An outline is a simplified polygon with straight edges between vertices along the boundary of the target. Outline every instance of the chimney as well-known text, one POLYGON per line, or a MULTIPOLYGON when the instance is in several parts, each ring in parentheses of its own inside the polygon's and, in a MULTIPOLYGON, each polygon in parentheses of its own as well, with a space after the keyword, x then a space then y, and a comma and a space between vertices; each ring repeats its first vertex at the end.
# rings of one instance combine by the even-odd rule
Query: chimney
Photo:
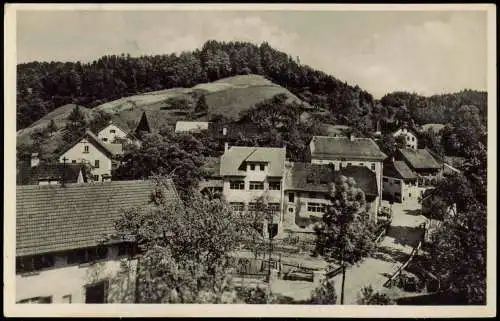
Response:
POLYGON ((222 132, 223 136, 226 136, 227 134, 227 128, 225 127, 223 127, 222 132))
POLYGON ((40 161, 39 158, 39 154, 37 153, 32 153, 31 156, 31 167, 34 168, 32 167, 36 167, 38 166, 40 161))

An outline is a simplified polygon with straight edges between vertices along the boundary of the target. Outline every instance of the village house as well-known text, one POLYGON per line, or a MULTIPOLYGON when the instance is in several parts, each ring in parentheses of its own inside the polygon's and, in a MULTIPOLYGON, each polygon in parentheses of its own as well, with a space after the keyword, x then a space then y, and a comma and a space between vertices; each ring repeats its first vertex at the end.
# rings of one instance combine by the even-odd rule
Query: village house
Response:
POLYGON ((376 173, 364 166, 350 165, 337 170, 333 170, 333 166, 295 162, 286 164, 284 200, 285 204, 284 209, 284 231, 304 233, 313 233, 313 224, 321 220, 323 215, 326 211, 326 206, 331 202, 328 200, 329 184, 334 183, 337 177, 341 175, 355 180, 358 187, 364 192, 367 204, 367 212, 374 221, 377 222, 377 214, 379 200, 376 173))
POLYGON ((402 127, 397 130, 392 134, 394 138, 401 136, 403 136, 405 140, 405 148, 417 149, 418 144, 418 140, 416 136, 413 132, 409 130, 405 127, 402 127))
POLYGON ((200 132, 206 130, 208 130, 210 122, 206 122, 188 121, 178 121, 176 122, 175 131, 176 133, 183 132, 200 132))
POLYGON ((395 161, 404 161, 408 166, 417 176, 417 188, 419 196, 421 199, 425 190, 434 187, 443 174, 443 165, 435 159, 427 149, 397 149, 395 156, 395 161))
POLYGON ((350 166, 365 166, 376 174, 377 184, 378 189, 377 194, 382 196, 382 177, 383 161, 387 156, 379 148, 372 138, 358 138, 351 134, 349 137, 341 137, 313 136, 310 143, 311 164, 333 164, 335 171, 350 166))
POLYGON ((59 163, 51 164, 41 164, 37 153, 33 153, 31 157, 31 162, 27 164, 21 161, 19 165, 20 169, 17 175, 16 185, 53 185, 65 183, 74 183, 81 184, 87 182, 88 180, 84 164, 63 164, 59 163))
POLYGON ((90 178, 94 181, 106 181, 111 179, 111 172, 118 164, 116 158, 123 153, 122 144, 116 144, 104 143, 90 131, 86 131, 85 135, 59 156, 59 162, 73 164, 84 163, 88 164, 92 167, 91 172, 92 177, 90 178))
POLYGON ((404 161, 396 161, 392 158, 385 161, 384 163, 383 170, 383 198, 401 203, 411 200, 418 200, 420 193, 417 187, 417 176, 404 161))
POLYGON ((229 147, 226 143, 224 153, 221 157, 220 166, 220 175, 223 181, 223 196, 231 205, 235 211, 244 212, 255 210, 258 198, 263 197, 268 203, 268 205, 276 214, 273 219, 273 228, 279 231, 281 229, 283 196, 283 179, 286 156, 286 148, 252 147, 233 146, 229 147))
POLYGON ((102 129, 98 132, 97 136, 102 142, 107 143, 114 143, 117 139, 121 140, 125 140, 126 142, 131 143, 136 140, 135 138, 128 130, 124 129, 124 126, 119 126, 115 121, 109 121, 108 125, 102 129))
MULTIPOLYGON (((16 281, 15 302, 21 303, 134 303, 136 260, 134 255, 138 249, 131 240, 119 240, 108 237, 115 233, 114 222, 126 209, 138 206, 147 206, 151 199, 154 182, 145 181, 121 181, 90 184, 69 184, 64 188, 52 185, 40 186, 36 185, 18 186, 16 192, 16 281), (121 263, 125 263, 129 269, 127 273, 117 275, 121 263)), ((165 182, 165 197, 172 202, 179 198, 172 182, 169 180, 165 182)))

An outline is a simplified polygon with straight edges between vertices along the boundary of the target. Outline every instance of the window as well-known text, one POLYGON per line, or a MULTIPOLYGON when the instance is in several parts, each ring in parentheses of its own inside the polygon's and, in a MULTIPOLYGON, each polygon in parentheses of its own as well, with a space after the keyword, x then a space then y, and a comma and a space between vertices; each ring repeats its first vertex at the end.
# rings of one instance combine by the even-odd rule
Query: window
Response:
POLYGON ((364 166, 364 163, 360 163, 359 166, 364 166))
POLYGON ((311 193, 308 194, 309 198, 316 198, 316 193, 309 192, 311 193))
POLYGON ((85 293, 85 303, 106 303, 107 301, 107 293, 108 283, 107 281, 104 281, 91 285, 86 286, 85 293))
POLYGON ((294 193, 289 193, 288 197, 288 201, 290 202, 294 202, 294 195, 295 197, 294 193))
POLYGON ((269 190, 280 190, 281 188, 281 183, 279 182, 269 182, 269 190))
POLYGON ((396 185, 400 185, 400 181, 396 179, 394 181, 395 186, 396 185))
POLYGON ((93 181, 99 181, 99 175, 93 175, 92 178, 93 181))
POLYGON ((326 179, 322 178, 320 178, 320 182, 319 180, 320 184, 328 184, 328 181, 326 179))
POLYGON ((237 190, 243 190, 245 189, 245 185, 244 181, 230 181, 230 189, 237 190))
POLYGON ((71 303, 72 301, 72 296, 70 295, 64 295, 62 298, 62 303, 71 303))
POLYGON ((99 164, 100 166, 99 161, 100 160, 95 160, 94 168, 95 166, 95 168, 99 168, 99 164))
POLYGON ((42 297, 35 297, 21 300, 16 303, 25 304, 34 304, 32 303, 48 304, 52 303, 52 296, 46 296, 42 297))
POLYGON ((251 181, 249 187, 250 190, 263 190, 264 188, 264 183, 262 182, 251 181))
POLYGON ((253 171, 255 170, 255 164, 250 164, 250 170, 253 171))
POLYGON ((348 162, 347 165, 348 166, 352 166, 352 163, 348 162))
POLYGON ((113 134, 117 132, 113 129, 111 129, 110 132, 111 133, 113 134))
POLYGON ((104 137, 104 138, 101 139, 105 142, 109 141, 108 140, 108 139, 104 137))
POLYGON ((414 142, 415 141, 415 137, 412 137, 412 141, 414 142))
POLYGON ((411 194, 410 192, 408 196, 411 198, 411 194))
POLYGON ((313 212, 324 213, 325 211, 325 206, 323 204, 315 203, 308 203, 307 206, 308 206, 308 210, 309 212, 313 212))
POLYGON ((269 203, 268 205, 270 210, 274 212, 279 212, 281 208, 280 203, 269 203))
POLYGON ((263 171, 265 170, 265 164, 260 164, 260 170, 263 171))
POLYGON ((84 147, 84 153, 89 153, 89 147, 90 146, 86 145, 84 147))
POLYGON ((291 206, 288 210, 288 212, 293 213, 294 212, 294 208, 292 207, 291 206))
POLYGON ((375 171, 376 165, 375 163, 371 163, 371 170, 374 171, 375 171))
POLYGON ((230 204, 233 210, 233 211, 238 212, 243 212, 244 210, 244 203, 240 202, 231 202, 230 204))
POLYGON ((76 163, 76 160, 74 160, 70 161, 74 164, 76 163))
POLYGON ((257 208, 257 203, 249 203, 248 206, 248 210, 251 211, 255 211, 257 208))
POLYGON ((107 257, 108 249, 106 246, 97 246, 99 247, 86 248, 78 249, 73 251, 69 251, 67 255, 68 259, 68 264, 82 264, 90 262, 104 259, 107 257))
POLYGON ((34 261, 33 265, 35 270, 38 270, 51 267, 54 266, 54 256, 50 254, 46 254, 48 255, 38 255, 34 257, 34 261))

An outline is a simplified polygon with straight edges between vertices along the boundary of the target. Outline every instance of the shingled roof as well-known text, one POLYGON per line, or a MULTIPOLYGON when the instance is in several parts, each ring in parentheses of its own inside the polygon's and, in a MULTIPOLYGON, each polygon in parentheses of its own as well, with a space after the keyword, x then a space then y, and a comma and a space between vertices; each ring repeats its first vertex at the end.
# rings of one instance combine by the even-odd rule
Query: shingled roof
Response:
POLYGON ((375 173, 369 169, 363 166, 349 166, 336 171, 329 165, 324 165, 296 162, 288 164, 285 180, 285 190, 292 190, 318 192, 327 192, 329 188, 329 184, 335 181, 336 177, 340 175, 353 178, 365 194, 366 198, 373 198, 378 196, 377 181, 375 173))
MULTIPOLYGON (((151 199, 151 195, 154 185, 153 181, 118 181, 89 184, 69 184, 64 187, 53 185, 34 185, 18 186, 16 190, 16 256, 32 255, 95 246, 102 236, 114 233, 114 221, 128 208, 147 205, 151 199)), ((166 197, 174 202, 178 197, 173 182, 169 180, 166 183, 166 197)))
POLYGON ((407 180, 417 179, 416 175, 411 169, 404 161, 393 161, 395 162, 390 162, 384 163, 383 170, 383 176, 391 177, 396 178, 407 180))
POLYGON ((255 147, 231 146, 221 157, 221 161, 220 170, 221 176, 242 176, 246 175, 246 171, 239 169, 241 165, 247 162, 265 163, 269 163, 268 176, 282 177, 284 173, 284 166, 286 158, 286 148, 255 147))
POLYGON ((406 148, 404 149, 399 149, 399 154, 402 159, 414 170, 431 169, 440 169, 441 165, 431 154, 427 149, 414 149, 406 148))
POLYGON ((76 183, 81 172, 84 181, 86 181, 85 173, 83 164, 63 164, 59 163, 53 164, 41 164, 35 167, 31 167, 29 163, 22 163, 17 177, 17 185, 23 185, 38 184, 40 180, 62 180, 63 176, 66 183, 76 183))
POLYGON ((317 159, 337 160, 338 159, 357 159, 378 160, 382 160, 388 157, 379 148, 377 144, 370 138, 351 138, 345 137, 313 136, 310 145, 311 157, 317 159))

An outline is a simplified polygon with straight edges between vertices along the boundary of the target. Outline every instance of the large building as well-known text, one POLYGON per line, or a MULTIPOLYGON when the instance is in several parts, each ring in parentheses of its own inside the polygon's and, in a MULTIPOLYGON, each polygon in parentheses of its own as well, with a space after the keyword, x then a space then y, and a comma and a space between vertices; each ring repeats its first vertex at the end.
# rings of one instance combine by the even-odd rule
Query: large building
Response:
POLYGON ((373 171, 363 166, 350 166, 344 167, 335 171, 330 165, 322 165, 296 162, 294 163, 287 163, 285 180, 284 209, 284 229, 288 231, 311 233, 313 224, 321 219, 326 210, 326 206, 330 203, 327 196, 329 189, 329 184, 335 182, 336 178, 341 175, 353 178, 356 182, 357 186, 364 192, 367 204, 367 211, 372 219, 376 221, 379 198, 376 175, 373 171))
POLYGON ((382 196, 382 179, 383 161, 388 157, 379 148, 377 144, 370 138, 358 138, 351 135, 348 137, 313 136, 310 144, 311 164, 333 164, 335 171, 350 166, 360 166, 368 168, 376 174, 377 184, 378 190, 377 194, 382 196))
MULTIPOLYGON (((104 241, 109 236, 115 234, 114 221, 127 209, 139 206, 149 206, 154 185, 153 181, 117 181, 91 184, 69 184, 64 187, 53 185, 40 186, 36 185, 18 186, 16 192, 16 286, 15 301, 19 303, 133 303, 135 291, 135 273, 134 244, 126 240, 104 241), (130 269, 128 273, 117 275, 123 261, 130 269)), ((176 201, 178 197, 172 182, 167 180, 164 195, 171 201, 176 201)))
POLYGON ((220 176, 223 181, 223 196, 232 206, 235 211, 250 211, 254 210, 258 199, 262 196, 268 203, 269 207, 275 210, 276 214, 273 220, 274 227, 280 230, 282 219, 283 189, 283 180, 286 157, 286 148, 250 147, 234 146, 230 147, 226 145, 225 152, 221 157, 220 168, 220 176))
POLYGON ((121 144, 105 143, 102 141, 90 131, 86 131, 85 135, 59 156, 59 162, 73 164, 84 163, 88 164, 92 167, 91 172, 92 177, 90 178, 94 181, 106 181, 111 179, 111 172, 118 164, 115 158, 123 153, 123 149, 121 144))

